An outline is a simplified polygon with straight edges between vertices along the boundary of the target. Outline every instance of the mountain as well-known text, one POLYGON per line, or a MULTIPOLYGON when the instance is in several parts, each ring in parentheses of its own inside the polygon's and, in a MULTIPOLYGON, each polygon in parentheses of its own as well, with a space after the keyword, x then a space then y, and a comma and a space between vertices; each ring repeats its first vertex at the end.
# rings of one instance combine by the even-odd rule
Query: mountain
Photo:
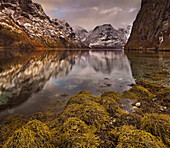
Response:
POLYGON ((32 43, 32 42, 28 36, 14 21, 5 14, 4 13, 0 11, 0 47, 4 47, 19 48, 32 48, 34 47, 32 43))
POLYGON ((78 38, 79 37, 80 38, 82 42, 85 41, 85 40, 88 35, 88 31, 80 26, 74 26, 73 29, 74 31, 78 38))
MULTIPOLYGON (((1 13, 5 14, 14 22, 16 27, 17 26, 24 32, 25 32, 31 41, 31 44, 35 47, 53 47, 51 48, 60 47, 82 47, 83 45, 81 41, 75 35, 75 34, 69 24, 62 20, 57 19, 53 20, 52 20, 44 13, 43 8, 38 4, 31 1, 33 0, 0 0, 0 9, 1 13)), ((1 18, 1 29, 1 30, 7 27, 10 27, 7 25, 2 25, 4 23, 1 18)), ((20 46, 21 43, 17 41, 17 42, 20 46)), ((3 44, 3 40, 1 44, 2 46, 3 44)))
POLYGON ((169 18, 170 10, 170 0, 142 0, 141 7, 141 8, 133 25, 133 27, 132 32, 127 44, 126 43, 125 49, 150 49, 163 50, 170 49, 170 22, 170 16, 169 18))
POLYGON ((130 28, 129 25, 126 29, 122 28, 116 29, 111 26, 113 25, 107 24, 103 24, 105 25, 98 26, 90 33, 89 34, 85 40, 84 43, 91 48, 123 48, 127 41, 130 28))

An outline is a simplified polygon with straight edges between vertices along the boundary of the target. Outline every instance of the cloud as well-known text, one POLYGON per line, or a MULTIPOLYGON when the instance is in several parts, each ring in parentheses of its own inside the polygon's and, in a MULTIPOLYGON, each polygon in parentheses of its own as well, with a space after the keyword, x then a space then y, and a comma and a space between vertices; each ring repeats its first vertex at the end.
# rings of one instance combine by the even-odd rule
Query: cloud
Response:
POLYGON ((122 9, 118 7, 114 7, 110 9, 105 9, 100 11, 100 14, 103 15, 111 15, 109 14, 115 15, 119 12, 123 10, 122 9))
POLYGON ((57 18, 64 19, 73 26, 79 25, 89 30, 90 30, 97 26, 97 25, 101 25, 107 23, 111 24, 115 27, 117 28, 121 27, 125 25, 132 24, 137 14, 141 4, 141 0, 105 0, 107 1, 101 0, 50 0, 32 0, 42 5, 44 9, 47 14, 48 15, 53 18, 57 18))

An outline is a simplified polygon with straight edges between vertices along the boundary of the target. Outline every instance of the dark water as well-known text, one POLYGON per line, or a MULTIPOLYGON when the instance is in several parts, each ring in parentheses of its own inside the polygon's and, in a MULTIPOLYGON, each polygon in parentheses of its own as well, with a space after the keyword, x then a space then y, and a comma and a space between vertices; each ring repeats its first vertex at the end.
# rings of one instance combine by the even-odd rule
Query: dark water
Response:
MULTIPOLYGON (((113 90, 121 93, 126 90, 130 89, 130 84, 135 83, 136 80, 143 78, 144 74, 157 70, 161 70, 165 68, 169 71, 170 65, 170 53, 157 53, 135 52, 130 52, 126 53, 122 50, 100 50, 96 51, 92 50, 69 50, 47 51, 12 51, 0 51, 0 119, 7 116, 18 113, 24 114, 28 114, 47 110, 49 104, 51 104, 57 100, 60 101, 66 101, 71 96, 78 93, 79 91, 84 90, 90 91, 94 95, 100 96, 103 91, 113 90)), ((160 82, 165 85, 169 85, 169 78, 160 82)))

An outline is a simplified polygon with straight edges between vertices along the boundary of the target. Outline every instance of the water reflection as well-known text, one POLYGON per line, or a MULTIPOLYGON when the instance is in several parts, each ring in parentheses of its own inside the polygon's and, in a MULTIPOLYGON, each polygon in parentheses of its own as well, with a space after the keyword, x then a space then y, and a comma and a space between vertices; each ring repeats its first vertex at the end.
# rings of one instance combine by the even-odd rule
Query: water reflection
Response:
POLYGON ((1 96, 0 103, 0 108, 1 110, 0 117, 15 113, 22 113, 26 114, 44 110, 49 102, 56 99, 63 99, 68 99, 68 97, 77 93, 82 90, 86 90, 91 92, 95 95, 100 95, 102 91, 112 90, 120 92, 129 89, 128 85, 135 82, 133 78, 129 61, 127 57, 122 50, 117 51, 40 51, 12 52, 0 52, 1 56, 0 61, 1 64, 0 69, 0 92, 1 96), (64 96, 69 96, 64 98, 62 96, 62 94, 66 94, 64 96))

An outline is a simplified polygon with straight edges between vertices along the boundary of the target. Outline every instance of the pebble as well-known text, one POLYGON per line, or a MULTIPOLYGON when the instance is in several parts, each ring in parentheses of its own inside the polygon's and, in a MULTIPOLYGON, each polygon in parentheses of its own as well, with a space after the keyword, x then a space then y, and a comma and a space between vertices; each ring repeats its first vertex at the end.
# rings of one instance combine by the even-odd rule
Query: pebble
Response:
POLYGON ((138 101, 135 105, 138 107, 142 106, 141 105, 140 101, 139 103, 138 101))
POLYGON ((161 112, 166 111, 167 107, 165 107, 161 106, 160 109, 160 111, 163 111, 161 112))
POLYGON ((157 99, 158 98, 153 98, 152 101, 156 101, 157 99))

